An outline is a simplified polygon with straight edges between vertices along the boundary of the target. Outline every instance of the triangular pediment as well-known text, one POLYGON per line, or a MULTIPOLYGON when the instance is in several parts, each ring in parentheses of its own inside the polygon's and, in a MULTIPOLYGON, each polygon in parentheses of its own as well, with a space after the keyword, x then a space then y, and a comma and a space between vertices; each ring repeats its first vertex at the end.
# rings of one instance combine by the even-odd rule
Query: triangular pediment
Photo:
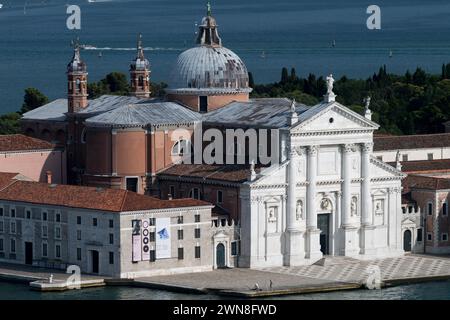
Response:
POLYGON ((372 165, 371 172, 372 177, 395 177, 402 178, 402 179, 406 177, 406 174, 405 174, 399 170, 380 160, 373 156, 372 156, 370 160, 372 165))
POLYGON ((376 130, 380 127, 377 124, 361 115, 336 102, 330 103, 323 103, 310 108, 310 109, 299 115, 299 120, 297 124, 293 126, 292 131, 335 131, 358 130, 376 130))

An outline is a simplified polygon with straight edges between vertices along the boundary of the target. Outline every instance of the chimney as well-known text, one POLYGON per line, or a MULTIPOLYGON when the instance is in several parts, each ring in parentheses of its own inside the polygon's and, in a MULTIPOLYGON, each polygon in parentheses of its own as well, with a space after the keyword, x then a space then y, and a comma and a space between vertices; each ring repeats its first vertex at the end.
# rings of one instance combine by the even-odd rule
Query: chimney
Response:
POLYGON ((47 181, 48 184, 52 184, 52 173, 51 171, 47 171, 46 173, 47 181))

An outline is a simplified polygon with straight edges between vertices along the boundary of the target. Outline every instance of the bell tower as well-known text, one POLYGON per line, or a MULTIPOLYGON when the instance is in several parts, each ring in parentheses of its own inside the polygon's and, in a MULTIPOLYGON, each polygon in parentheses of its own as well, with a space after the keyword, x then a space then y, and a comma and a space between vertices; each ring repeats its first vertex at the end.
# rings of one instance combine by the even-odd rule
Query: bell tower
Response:
POLYGON ((73 43, 74 49, 74 54, 72 59, 67 67, 68 87, 68 113, 75 113, 87 107, 88 103, 87 82, 87 76, 88 76, 86 64, 81 60, 80 55, 80 48, 79 41, 78 39, 73 43))
POLYGON ((130 66, 131 91, 131 95, 140 98, 149 98, 151 93, 150 86, 150 65, 149 61, 145 58, 142 43, 142 36, 143 35, 139 34, 137 44, 137 53, 136 58, 133 59, 130 66))

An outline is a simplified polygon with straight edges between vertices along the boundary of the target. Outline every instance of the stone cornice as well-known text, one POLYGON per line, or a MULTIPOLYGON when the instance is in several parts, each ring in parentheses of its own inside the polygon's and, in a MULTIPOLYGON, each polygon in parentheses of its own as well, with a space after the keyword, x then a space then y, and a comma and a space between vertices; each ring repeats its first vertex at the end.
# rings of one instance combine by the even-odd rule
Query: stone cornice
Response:
POLYGON ((364 128, 360 129, 347 129, 349 130, 341 129, 330 129, 326 131, 319 131, 297 132, 291 132, 291 136, 297 137, 306 136, 310 137, 311 136, 328 136, 340 134, 342 135, 347 134, 362 134, 371 133, 375 130, 373 129, 367 129, 364 128))
POLYGON ((212 185, 219 185, 223 186, 228 187, 240 188, 245 181, 241 183, 221 180, 215 180, 210 178, 206 179, 201 177, 197 178, 198 177, 188 177, 176 176, 160 174, 157 174, 157 179, 168 181, 173 181, 191 183, 203 184, 212 185))

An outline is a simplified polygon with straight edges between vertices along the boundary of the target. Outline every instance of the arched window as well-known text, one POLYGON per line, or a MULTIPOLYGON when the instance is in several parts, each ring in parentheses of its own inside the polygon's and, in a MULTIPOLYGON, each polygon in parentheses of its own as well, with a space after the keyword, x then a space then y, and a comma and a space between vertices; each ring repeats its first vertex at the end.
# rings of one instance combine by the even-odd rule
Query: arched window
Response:
POLYGON ((76 88, 77 92, 80 92, 81 90, 81 83, 80 79, 76 79, 76 88))
POLYGON ((190 198, 200 200, 200 192, 198 188, 194 188, 190 190, 189 196, 190 198))
POLYGON ((183 156, 187 154, 192 154, 192 146, 189 140, 179 140, 173 145, 172 150, 172 155, 175 156, 183 156))
POLYGON ((138 81, 138 85, 142 90, 144 86, 144 78, 143 76, 139 76, 138 81))
POLYGON ((86 128, 83 128, 81 135, 81 139, 80 139, 82 144, 85 144, 87 140, 86 141, 87 133, 86 128))
POLYGON ((41 137, 43 140, 50 141, 52 140, 51 133, 49 130, 45 129, 41 132, 41 137))

